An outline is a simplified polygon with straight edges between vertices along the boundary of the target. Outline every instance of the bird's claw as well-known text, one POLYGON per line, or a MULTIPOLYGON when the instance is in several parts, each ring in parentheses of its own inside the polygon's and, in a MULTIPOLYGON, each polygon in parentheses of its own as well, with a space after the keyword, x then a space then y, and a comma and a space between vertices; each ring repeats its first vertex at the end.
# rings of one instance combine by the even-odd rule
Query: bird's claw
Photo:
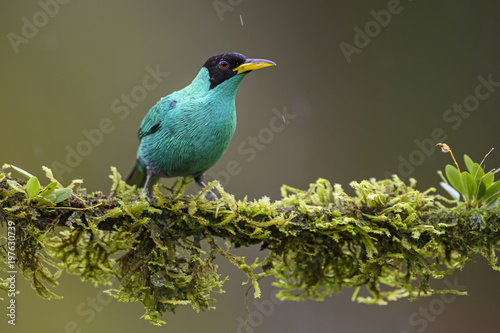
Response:
POLYGON ((208 200, 212 202, 214 202, 218 200, 218 198, 214 192, 210 190, 206 192, 205 197, 208 200))

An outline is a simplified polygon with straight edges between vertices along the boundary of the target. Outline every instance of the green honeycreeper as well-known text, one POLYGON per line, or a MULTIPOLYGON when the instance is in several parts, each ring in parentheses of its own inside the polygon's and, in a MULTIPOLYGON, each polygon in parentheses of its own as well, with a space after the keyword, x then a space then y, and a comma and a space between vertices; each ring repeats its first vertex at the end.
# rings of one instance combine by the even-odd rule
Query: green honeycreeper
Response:
MULTIPOLYGON (((258 59, 250 59, 239 53, 223 53, 209 58, 204 64, 195 79, 187 86, 164 97, 151 108, 142 121, 138 131, 138 135, 140 142, 136 157, 136 164, 127 179, 127 183, 142 187, 148 199, 153 185, 162 177, 193 177, 197 183, 204 187, 203 174, 220 159, 228 146, 236 127, 235 95, 242 80, 250 71, 276 65, 273 61, 258 59)), ((214 194, 209 194, 216 198, 214 194)))

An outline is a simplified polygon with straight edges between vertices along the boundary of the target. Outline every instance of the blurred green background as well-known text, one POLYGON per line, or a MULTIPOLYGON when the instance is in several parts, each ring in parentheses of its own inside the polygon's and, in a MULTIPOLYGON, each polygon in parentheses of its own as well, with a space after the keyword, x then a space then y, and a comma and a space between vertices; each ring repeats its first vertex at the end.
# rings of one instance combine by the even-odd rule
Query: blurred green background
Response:
MULTIPOLYGON (((137 146, 137 129, 145 113, 162 97, 189 84, 207 58, 218 53, 236 51, 250 57, 274 60, 278 66, 247 75, 237 94, 238 128, 225 155, 209 174, 208 179, 218 178, 237 198, 269 196, 278 200, 281 184, 304 188, 321 176, 348 189, 350 181, 372 177, 383 178, 392 173, 417 178, 419 190, 439 186, 436 172, 452 160, 434 148, 432 132, 439 128, 461 163, 464 152, 478 162, 491 147, 498 147, 500 86, 479 87, 480 78, 500 83, 499 1, 431 0, 335 1, 244 1, 240 0, 196 1, 68 1, 44 0, 0 2, 0 59, 0 121, 3 143, 0 149, 0 163, 16 164, 43 179, 42 164, 59 170, 59 179, 68 184, 73 178, 82 178, 88 191, 110 191, 109 166, 116 166, 124 177, 133 165, 137 146), (282 131, 269 133, 270 121, 277 115, 273 108, 291 115, 282 131), (89 145, 85 134, 99 127, 104 118, 112 125, 89 145), (162 72, 154 89, 145 90, 143 79, 155 68, 162 72), (232 161, 238 162, 240 168, 227 178, 232 161), (79 151, 79 157, 67 158, 70 150, 79 151), (465 102, 462 114, 455 110, 465 102), (341 46, 352 51, 347 57, 341 46), (252 137, 256 138, 258 145, 252 147, 252 137), (475 98, 477 88, 482 99, 475 98)), ((277 305, 270 278, 261 281, 263 295, 256 305, 251 297, 249 332, 467 332, 480 328, 482 332, 498 332, 499 275, 480 259, 446 281, 469 292, 469 296, 423 298, 416 302, 400 301, 382 307, 351 303, 349 288, 321 302, 285 302, 277 305)), ((50 301, 40 300, 18 274, 17 326, 8 326, 4 299, 1 307, 0 332, 215 332, 243 332, 245 277, 228 263, 220 261, 220 274, 230 276, 225 294, 217 295, 216 310, 197 314, 188 307, 162 317, 168 323, 160 329, 139 318, 144 313, 140 304, 120 304, 99 292, 108 287, 95 287, 72 276, 64 276, 55 290, 64 300, 50 301)), ((485 163, 491 168, 500 166, 500 152, 494 151, 485 163)), ((238 252, 258 257, 258 247, 238 252)), ((435 288, 445 288, 447 284, 439 280, 435 288)))

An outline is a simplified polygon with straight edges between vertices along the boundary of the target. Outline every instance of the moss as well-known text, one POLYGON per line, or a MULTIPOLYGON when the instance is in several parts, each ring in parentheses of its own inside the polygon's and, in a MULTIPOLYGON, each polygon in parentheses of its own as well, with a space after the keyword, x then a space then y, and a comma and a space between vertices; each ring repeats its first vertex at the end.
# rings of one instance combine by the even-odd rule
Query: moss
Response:
MULTIPOLYGON (((258 200, 237 200, 216 182, 212 182, 200 195, 184 195, 187 180, 177 181, 165 196, 156 187, 152 205, 145 201, 139 190, 124 183, 116 170, 112 168, 112 194, 107 196, 99 192, 88 194, 77 181, 72 186, 73 195, 54 206, 43 206, 27 199, 26 181, 15 178, 4 169, 0 170, 0 192, 1 222, 14 221, 16 226, 16 253, 18 266, 38 294, 45 298, 58 298, 49 289, 63 272, 79 275, 95 284, 110 284, 114 277, 118 282, 108 292, 122 302, 141 302, 145 308, 144 318, 155 324, 162 324, 161 316, 167 311, 174 312, 179 305, 189 305, 196 311, 213 309, 214 295, 221 292, 227 277, 220 274, 214 261, 219 255, 237 266, 248 278, 255 290, 255 298, 260 296, 258 281, 262 276, 272 276, 279 290, 278 297, 292 300, 321 299, 346 287, 356 287, 352 299, 360 302, 382 304, 402 298, 416 298, 444 292, 463 293, 457 290, 434 290, 431 283, 459 269, 476 253, 486 257, 493 268, 498 270, 496 255, 500 238, 498 210, 467 210, 463 204, 451 205, 432 190, 417 191, 414 179, 408 185, 395 176, 391 179, 351 182, 355 196, 347 195, 340 185, 332 185, 326 179, 319 179, 304 191, 284 185, 281 190, 282 199, 274 202, 265 197, 258 200), (269 250, 253 263, 232 253, 232 248, 257 244, 269 250), (220 192, 221 200, 214 202, 206 200, 203 194, 214 187, 220 192), (358 296, 361 288, 368 290, 367 296, 358 296), (224 239, 226 246, 222 248, 218 239, 224 239)), ((5 236, 0 241, 3 265, 0 269, 7 267, 5 236)), ((48 178, 54 183, 50 170, 46 170, 48 178)))

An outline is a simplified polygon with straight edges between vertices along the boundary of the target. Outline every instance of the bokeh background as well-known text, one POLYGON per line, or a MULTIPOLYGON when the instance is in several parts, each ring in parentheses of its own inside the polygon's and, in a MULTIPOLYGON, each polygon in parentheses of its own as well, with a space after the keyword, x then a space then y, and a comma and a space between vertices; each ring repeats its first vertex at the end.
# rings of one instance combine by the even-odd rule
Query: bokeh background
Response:
MULTIPOLYGON (((59 170, 58 177, 66 184, 75 178, 82 178, 88 190, 110 191, 109 166, 115 166, 125 176, 133 164, 138 143, 136 133, 142 117, 160 98, 189 84, 209 55, 232 51, 275 61, 279 66, 249 74, 237 94, 238 126, 229 149, 207 177, 221 179, 227 190, 239 198, 268 196, 278 200, 281 184, 304 188, 321 176, 349 189, 349 181, 398 173, 404 178, 415 177, 421 190, 440 186, 436 172, 452 160, 434 147, 432 132, 439 128, 461 163, 464 152, 479 161, 491 147, 498 147, 500 87, 492 85, 489 96, 473 106, 479 76, 500 83, 499 1, 436 0, 306 1, 221 0, 195 1, 67 1, 43 0, 39 1, 1 1, 0 6, 0 124, 1 132, 0 163, 15 164, 43 179, 42 164, 59 170), (286 111, 289 116, 281 132, 268 131, 273 117, 286 111), (85 134, 99 127, 104 118, 109 126, 89 147, 85 134), (155 89, 145 90, 143 81, 149 70, 160 70, 155 89), (473 105, 461 114, 446 110, 465 101, 473 105), (354 47, 361 46, 347 57, 341 46, 354 47), (68 157, 68 151, 80 149, 80 159, 68 157), (368 27, 369 39, 355 36, 368 27), (393 9, 390 20, 381 10, 393 9), (227 166, 238 161, 238 172, 227 166), (376 15, 385 20, 383 26, 375 21, 376 15), (258 145, 252 146, 252 137, 256 137, 258 145)), ((469 292, 469 296, 422 298, 415 302, 403 300, 384 306, 353 304, 349 288, 320 302, 276 302, 271 278, 261 281, 264 293, 256 305, 251 297, 249 332, 465 332, 473 331, 498 332, 499 322, 500 273, 494 271, 480 258, 446 281, 469 292)), ((159 329, 140 318, 143 312, 141 304, 120 304, 101 293, 103 286, 96 288, 74 276, 63 276, 55 292, 65 296, 61 301, 40 300, 18 274, 17 321, 15 328, 7 324, 5 301, 1 302, 0 332, 243 332, 242 323, 245 317, 245 277, 228 263, 220 261, 220 274, 230 275, 225 294, 217 295, 217 309, 199 314, 187 307, 163 317, 167 324, 159 329)), ((500 152, 494 151, 487 160, 487 167, 500 167, 500 152)), ((250 257, 259 255, 258 247, 240 251, 250 257)), ((440 280, 434 286, 444 288, 447 284, 440 280)))

